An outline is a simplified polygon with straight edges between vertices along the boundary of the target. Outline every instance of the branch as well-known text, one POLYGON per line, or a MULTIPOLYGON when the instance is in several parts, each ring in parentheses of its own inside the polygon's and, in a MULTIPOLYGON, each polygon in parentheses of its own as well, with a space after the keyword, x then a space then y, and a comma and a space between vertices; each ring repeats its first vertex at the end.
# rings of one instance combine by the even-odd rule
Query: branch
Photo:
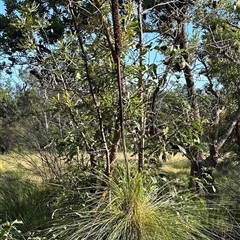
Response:
POLYGON ((101 15, 104 29, 106 38, 108 43, 109 49, 110 47, 111 54, 115 63, 117 63, 117 58, 115 49, 113 43, 114 45, 114 43, 108 28, 104 20, 102 12, 100 10, 101 5, 100 4, 98 0, 95 0, 95 4, 99 11, 100 15, 101 15))
POLYGON ((146 13, 148 11, 154 10, 155 8, 167 5, 172 3, 176 3, 179 1, 177 0, 172 0, 174 1, 164 2, 166 3, 161 3, 157 4, 152 7, 145 10, 144 11, 143 13, 146 13))
POLYGON ((216 150, 219 151, 220 149, 224 144, 228 138, 231 134, 238 121, 240 117, 240 107, 239 107, 232 119, 232 120, 225 131, 224 130, 224 134, 220 137, 215 145, 216 150))

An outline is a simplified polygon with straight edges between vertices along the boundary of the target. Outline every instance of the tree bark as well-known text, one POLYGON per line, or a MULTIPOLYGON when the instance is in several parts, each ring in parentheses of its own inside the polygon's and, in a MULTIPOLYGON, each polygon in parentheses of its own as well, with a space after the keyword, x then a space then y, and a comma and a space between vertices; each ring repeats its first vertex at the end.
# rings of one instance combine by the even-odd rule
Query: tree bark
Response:
POLYGON ((210 150, 209 154, 203 163, 203 167, 214 167, 217 165, 218 161, 218 155, 219 151, 223 146, 233 131, 237 124, 240 118, 240 106, 237 111, 235 113, 230 122, 227 126, 224 132, 218 139, 214 139, 210 144, 210 150))
MULTIPOLYGON (((200 113, 196 90, 195 85, 193 74, 193 71, 190 66, 191 66, 191 62, 189 57, 188 48, 188 39, 186 27, 185 20, 183 20, 179 27, 179 46, 183 53, 182 52, 182 57, 183 57, 186 64, 183 70, 186 83, 187 87, 187 91, 188 99, 190 105, 192 109, 192 114, 194 122, 195 121, 200 121, 200 113)), ((191 166, 190 173, 190 178, 189 187, 195 191, 197 191, 198 185, 196 181, 196 179, 200 177, 202 173, 202 170, 201 163, 203 160, 203 151, 194 147, 188 149, 190 157, 191 166)))
POLYGON ((144 94, 144 84, 145 86, 144 78, 142 70, 143 62, 143 49, 144 45, 143 38, 143 21, 142 17, 143 13, 142 4, 142 0, 139 0, 138 3, 138 9, 137 7, 138 13, 138 18, 139 38, 139 62, 140 68, 138 80, 139 98, 141 102, 140 109, 140 116, 138 121, 139 123, 140 129, 138 147, 138 171, 141 172, 144 164, 144 157, 145 139, 146 119, 145 113, 144 94))
POLYGON ((115 127, 114 136, 110 153, 109 161, 107 165, 107 174, 110 178, 111 177, 113 172, 113 164, 117 156, 120 139, 122 136, 122 138, 124 157, 127 169, 128 177, 129 175, 129 171, 127 159, 126 154, 126 147, 124 133, 124 112, 123 99, 125 99, 126 91, 125 86, 125 82, 121 69, 122 44, 121 29, 120 21, 119 16, 119 4, 118 0, 111 0, 113 28, 114 38, 114 47, 115 45, 113 56, 113 60, 115 57, 116 67, 116 71, 118 86, 119 101, 118 102, 118 115, 116 121, 115 127))

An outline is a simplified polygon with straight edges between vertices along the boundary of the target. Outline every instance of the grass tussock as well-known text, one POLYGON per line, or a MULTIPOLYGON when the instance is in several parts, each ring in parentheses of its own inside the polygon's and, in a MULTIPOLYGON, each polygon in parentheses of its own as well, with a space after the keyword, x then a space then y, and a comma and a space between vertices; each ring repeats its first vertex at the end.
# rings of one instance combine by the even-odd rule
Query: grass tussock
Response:
MULTIPOLYGON (((108 193, 104 199, 95 203, 99 207, 93 211, 76 211, 68 214, 69 218, 65 218, 65 224, 57 222, 56 226, 53 230, 55 236, 57 235, 58 239, 75 240, 85 239, 104 240, 148 240, 197 239, 211 239, 208 235, 209 213, 204 201, 190 193, 179 193, 173 187, 172 191, 165 191, 165 187, 169 190, 169 186, 162 186, 161 188, 144 178, 140 173, 128 181, 126 177, 120 175, 109 182, 108 193)), ((217 221, 214 215, 215 228, 224 225, 223 222, 217 221)), ((97 200, 100 198, 95 196, 97 200)))
POLYGON ((6 171, 1 175, 0 180, 0 219, 2 219, 2 222, 12 222, 16 220, 23 222, 20 227, 21 232, 26 233, 30 231, 40 230, 46 227, 46 223, 51 219, 51 210, 49 206, 50 201, 51 191, 47 187, 41 186, 36 182, 31 181, 28 179, 24 178, 21 174, 16 172, 6 171))

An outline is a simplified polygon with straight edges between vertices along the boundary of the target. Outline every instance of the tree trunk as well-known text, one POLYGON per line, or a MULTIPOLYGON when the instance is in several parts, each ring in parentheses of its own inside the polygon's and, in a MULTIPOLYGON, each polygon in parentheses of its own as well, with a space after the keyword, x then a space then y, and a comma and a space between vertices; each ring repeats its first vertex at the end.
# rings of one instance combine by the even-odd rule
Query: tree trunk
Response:
POLYGON ((217 165, 218 161, 218 153, 219 151, 223 146, 233 131, 237 124, 240 118, 240 105, 238 109, 239 110, 237 110, 229 123, 226 127, 225 131, 224 132, 221 136, 216 136, 216 138, 212 140, 212 141, 210 144, 210 149, 209 154, 203 163, 203 167, 213 168, 217 165))
POLYGON ((120 139, 122 136, 123 149, 124 155, 127 171, 129 177, 129 171, 127 159, 126 154, 126 147, 124 133, 124 112, 123 99, 125 99, 126 92, 125 85, 125 80, 122 73, 121 68, 122 46, 121 29, 119 15, 119 4, 118 0, 111 0, 113 28, 114 36, 114 45, 115 47, 113 53, 112 51, 114 62, 115 60, 116 66, 116 71, 118 86, 119 101, 118 102, 118 114, 115 126, 115 129, 114 136, 110 153, 109 161, 107 165, 107 174, 110 178, 111 177, 113 173, 113 164, 117 156, 120 139))
POLYGON ((144 48, 143 35, 143 28, 142 17, 143 13, 142 4, 142 0, 138 0, 138 17, 139 37, 139 62, 140 68, 138 82, 139 94, 139 98, 141 102, 140 108, 140 112, 139 123, 140 129, 138 147, 138 171, 141 172, 144 164, 144 157, 145 139, 146 119, 145 113, 144 94, 144 84, 145 86, 144 78, 144 74, 142 70, 143 62, 143 52, 144 48))
POLYGON ((121 135, 121 128, 119 118, 118 118, 115 123, 114 134, 111 147, 110 150, 109 163, 107 163, 106 175, 107 174, 110 178, 112 175, 113 171, 113 167, 114 161, 115 161, 117 157, 118 151, 121 135))
MULTIPOLYGON (((183 56, 185 62, 185 66, 183 70, 186 83, 187 87, 188 100, 190 105, 192 109, 192 114, 194 122, 195 121, 200 121, 200 116, 199 105, 198 103, 196 90, 194 81, 193 72, 191 68, 191 63, 188 52, 188 39, 186 27, 185 20, 181 23, 180 22, 179 31, 179 44, 180 48, 182 51, 182 58, 183 56)), ((202 173, 202 170, 201 163, 203 160, 203 151, 194 147, 189 149, 189 154, 190 152, 191 159, 189 159, 191 163, 190 178, 189 186, 195 191, 197 191, 198 187, 198 185, 196 181, 196 179, 201 177, 202 173)))

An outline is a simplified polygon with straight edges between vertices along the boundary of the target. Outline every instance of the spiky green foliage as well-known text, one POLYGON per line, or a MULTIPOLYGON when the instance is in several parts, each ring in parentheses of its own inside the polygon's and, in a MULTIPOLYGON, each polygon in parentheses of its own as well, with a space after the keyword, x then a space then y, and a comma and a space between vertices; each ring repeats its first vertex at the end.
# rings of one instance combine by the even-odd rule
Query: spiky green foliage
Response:
MULTIPOLYGON (((207 207, 204 201, 200 198, 188 192, 182 193, 176 191, 174 186, 171 191, 165 191, 165 189, 170 187, 169 184, 160 188, 151 182, 147 182, 140 173, 127 182, 125 176, 110 181, 108 187, 101 192, 102 196, 99 201, 99 195, 96 193, 94 207, 89 211, 75 211, 61 218, 57 217, 56 227, 51 230, 58 239, 77 240, 83 239, 130 240, 149 240, 192 239, 213 239, 211 233, 208 229, 213 226, 216 230, 220 227, 228 230, 223 221, 219 219, 213 210, 210 215, 207 207)), ((90 199, 93 202, 94 197, 90 199)))

